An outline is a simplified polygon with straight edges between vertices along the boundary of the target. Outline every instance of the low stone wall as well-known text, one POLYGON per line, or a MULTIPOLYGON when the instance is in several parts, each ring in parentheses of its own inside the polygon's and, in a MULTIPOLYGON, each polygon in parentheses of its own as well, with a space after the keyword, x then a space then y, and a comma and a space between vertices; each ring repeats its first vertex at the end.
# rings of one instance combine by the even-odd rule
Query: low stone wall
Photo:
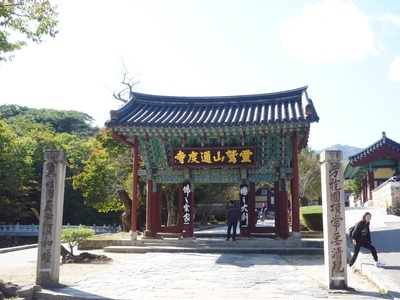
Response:
POLYGON ((349 207, 354 207, 358 206, 357 203, 357 199, 355 198, 356 196, 353 192, 349 197, 349 207))
POLYGON ((386 205, 388 205, 389 209, 391 207, 397 207, 400 202, 400 182, 395 182, 387 181, 376 188, 372 191, 372 195, 373 203, 374 206, 378 206, 384 209, 386 209, 386 205))

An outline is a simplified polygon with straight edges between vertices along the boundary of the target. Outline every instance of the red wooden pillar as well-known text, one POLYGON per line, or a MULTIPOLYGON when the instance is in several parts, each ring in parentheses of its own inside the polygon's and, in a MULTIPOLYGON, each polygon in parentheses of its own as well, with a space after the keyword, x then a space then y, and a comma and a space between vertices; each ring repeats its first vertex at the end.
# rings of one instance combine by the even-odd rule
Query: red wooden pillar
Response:
POLYGON ((159 229, 157 226, 158 222, 157 218, 160 213, 161 207, 161 205, 159 205, 158 196, 159 194, 157 188, 158 188, 157 183, 156 184, 154 179, 153 182, 152 186, 156 185, 155 188, 156 189, 155 192, 153 187, 151 202, 151 224, 152 236, 155 237, 156 237, 157 233, 158 233, 159 229))
POLYGON ((153 180, 148 180, 147 182, 147 186, 146 205, 146 229, 145 236, 148 237, 153 237, 153 231, 152 224, 153 226, 152 217, 152 201, 153 191, 152 193, 153 187, 153 180))
MULTIPOLYGON (((177 223, 180 232, 183 232, 184 229, 183 224, 183 202, 184 202, 183 198, 184 196, 182 190, 183 192, 183 183, 179 183, 178 186, 178 225, 177 223)), ((183 236, 184 238, 187 237, 186 232, 183 236)))
POLYGON ((368 174, 368 186, 369 192, 368 199, 371 200, 372 200, 372 191, 374 188, 374 173, 371 171, 369 171, 368 174))
POLYGON ((184 218, 184 207, 186 200, 184 190, 183 191, 185 184, 186 184, 190 183, 188 179, 185 183, 181 184, 179 184, 179 194, 182 195, 182 206, 179 207, 180 211, 182 224, 183 232, 183 237, 189 237, 193 236, 194 230, 194 202, 193 187, 190 185, 189 203, 189 222, 185 225, 184 218))
POLYGON ((294 131, 292 138, 292 151, 293 155, 292 158, 291 165, 293 169, 293 176, 291 180, 291 185, 292 205, 292 232, 300 232, 300 214, 299 210, 300 210, 299 187, 299 178, 298 161, 297 138, 297 131, 294 131))
MULTIPOLYGON (((250 237, 250 232, 249 223, 246 228, 241 225, 242 223, 241 219, 239 223, 240 232, 240 236, 243 237, 250 237)), ((241 209, 242 198, 241 200, 242 196, 239 188, 239 204, 240 216, 242 213, 241 209)), ((242 179, 242 184, 247 184, 246 179, 242 179)), ((247 206, 250 198, 250 194, 248 194, 247 206)), ((249 220, 248 218, 248 222, 251 222, 250 218, 249 220)), ((247 217, 249 218, 249 214, 247 217)))
POLYGON ((285 179, 281 179, 280 203, 281 205, 280 212, 281 220, 280 233, 280 237, 285 239, 289 237, 289 233, 288 212, 288 194, 285 187, 286 187, 286 181, 285 179))
POLYGON ((162 214, 162 185, 161 183, 157 183, 157 185, 156 198, 154 202, 156 207, 154 207, 155 213, 155 220, 154 225, 155 223, 154 231, 156 232, 160 231, 161 226, 162 214))
POLYGON ((366 180, 365 178, 361 180, 361 202, 363 205, 366 201, 366 180))
POLYGON ((131 219, 131 231, 134 232, 137 230, 137 214, 138 192, 138 140, 137 136, 134 137, 133 154, 133 183, 132 198, 131 219))
POLYGON ((254 232, 255 226, 255 216, 256 218, 255 211, 255 184, 254 182, 250 182, 248 203, 249 215, 249 235, 254 232))
POLYGON ((194 185, 193 187, 191 183, 190 203, 190 217, 189 232, 188 236, 191 237, 195 236, 194 235, 194 221, 195 217, 194 208, 194 185))
POLYGON ((274 212, 275 224, 275 233, 278 234, 280 233, 280 217, 281 219, 280 212, 280 208, 281 206, 280 201, 279 184, 278 182, 274 182, 274 208, 275 214, 274 212))

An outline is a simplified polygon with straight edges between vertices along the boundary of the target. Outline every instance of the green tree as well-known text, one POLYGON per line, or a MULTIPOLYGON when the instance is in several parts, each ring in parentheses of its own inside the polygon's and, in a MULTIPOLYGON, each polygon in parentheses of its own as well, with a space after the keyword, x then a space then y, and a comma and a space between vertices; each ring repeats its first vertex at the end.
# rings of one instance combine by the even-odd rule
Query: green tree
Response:
POLYGON ((237 198, 239 193, 237 186, 231 184, 217 183, 213 183, 209 184, 196 184, 195 187, 196 191, 194 195, 196 207, 198 212, 201 216, 200 225, 206 225, 208 220, 211 220, 215 208, 212 204, 218 204, 222 205, 227 203, 228 200, 237 198))
POLYGON ((358 197, 360 196, 361 188, 361 183, 360 179, 349 179, 351 180, 346 180, 344 184, 345 185, 345 189, 350 190, 358 197))
POLYGON ((23 220, 26 216, 30 214, 30 207, 35 204, 31 195, 37 183, 34 179, 34 170, 32 160, 31 142, 28 138, 18 137, 4 121, 0 120, 0 207, 0 222, 11 224, 23 220))
MULTIPOLYGON (((83 171, 80 174, 73 176, 73 188, 82 190, 85 197, 85 204, 93 207, 100 212, 120 211, 124 211, 125 217, 123 220, 130 222, 130 218, 126 218, 131 213, 130 209, 131 200, 127 194, 132 194, 132 152, 130 148, 113 138, 112 133, 110 129, 103 129, 95 136, 96 144, 89 156, 83 171)), ((130 231, 130 223, 124 223, 124 231, 130 231)), ((143 183, 139 183, 139 191, 143 191, 143 183)))
POLYGON ((307 147, 298 155, 299 173, 299 194, 301 205, 304 206, 308 205, 309 201, 317 199, 321 196, 321 175, 319 159, 319 155, 313 150, 309 147, 307 147))
POLYGON ((48 0, 0 0, 0 61, 6 61, 12 59, 14 51, 19 50, 27 45, 27 41, 32 41, 40 45, 43 41, 43 37, 47 35, 53 37, 59 32, 55 29, 58 24, 58 18, 57 6, 52 6, 48 0))
POLYGON ((37 109, 24 107, 16 105, 2 105, 0 108, 0 118, 4 118, 8 124, 12 124, 16 123, 20 120, 28 120, 45 125, 47 124, 51 125, 57 133, 68 133, 83 138, 93 137, 94 135, 99 129, 98 127, 92 125, 94 120, 92 117, 85 113, 72 110, 37 109))
MULTIPOLYGON (((89 156, 96 143, 94 138, 88 138, 65 132, 60 133, 56 132, 53 124, 57 123, 57 111, 52 111, 51 117, 48 117, 46 122, 40 123, 37 122, 38 118, 33 118, 29 117, 29 111, 37 112, 40 110, 32 109, 28 109, 11 106, 0 106, 0 114, 9 117, 2 122, 9 122, 8 128, 15 134, 15 140, 24 140, 29 150, 29 155, 33 171, 29 176, 30 188, 29 193, 24 198, 25 206, 20 205, 20 222, 30 223, 37 221, 34 215, 30 212, 30 208, 39 209, 41 194, 41 186, 44 158, 44 151, 51 149, 57 149, 64 150, 67 154, 67 161, 64 203, 63 220, 66 223, 92 225, 96 223, 108 224, 118 222, 118 218, 115 214, 107 215, 99 213, 93 208, 84 204, 85 199, 81 191, 73 190, 72 183, 72 177, 82 172, 89 156)), ((59 114, 63 116, 63 110, 59 114)), ((6 209, 12 209, 8 205, 6 209)))
POLYGON ((90 228, 86 228, 85 226, 80 226, 82 227, 74 228, 63 228, 62 230, 61 237, 61 241, 64 243, 68 243, 70 250, 70 251, 73 256, 73 248, 79 244, 80 243, 94 236, 94 230, 90 228))

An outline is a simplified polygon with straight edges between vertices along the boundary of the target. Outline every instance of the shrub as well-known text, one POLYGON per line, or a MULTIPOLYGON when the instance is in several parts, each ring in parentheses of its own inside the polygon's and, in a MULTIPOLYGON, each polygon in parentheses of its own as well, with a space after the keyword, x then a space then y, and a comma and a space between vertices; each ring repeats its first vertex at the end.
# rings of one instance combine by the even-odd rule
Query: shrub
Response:
POLYGON ((309 230, 318 231, 323 231, 323 217, 322 206, 303 206, 305 207, 300 207, 300 217, 301 221, 309 230))
POLYGON ((81 226, 77 228, 67 228, 65 227, 62 229, 61 240, 64 243, 68 243, 70 250, 70 251, 73 256, 73 249, 78 243, 83 242, 89 238, 94 236, 95 231, 93 229, 85 227, 86 226, 81 226))

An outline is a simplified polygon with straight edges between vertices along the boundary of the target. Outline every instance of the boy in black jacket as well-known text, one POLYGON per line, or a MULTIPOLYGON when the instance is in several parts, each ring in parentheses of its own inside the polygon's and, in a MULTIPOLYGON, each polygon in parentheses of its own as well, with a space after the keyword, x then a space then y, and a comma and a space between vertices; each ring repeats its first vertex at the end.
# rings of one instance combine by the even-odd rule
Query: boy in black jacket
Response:
POLYGON ((348 271, 354 272, 353 264, 354 264, 358 256, 361 246, 371 251, 374 260, 377 267, 381 267, 386 264, 378 261, 377 252, 375 248, 371 243, 370 229, 369 227, 371 219, 371 213, 367 212, 362 216, 362 220, 359 221, 355 227, 354 232, 353 230, 353 235, 349 237, 352 241, 354 245, 354 252, 352 257, 348 266, 348 271))

